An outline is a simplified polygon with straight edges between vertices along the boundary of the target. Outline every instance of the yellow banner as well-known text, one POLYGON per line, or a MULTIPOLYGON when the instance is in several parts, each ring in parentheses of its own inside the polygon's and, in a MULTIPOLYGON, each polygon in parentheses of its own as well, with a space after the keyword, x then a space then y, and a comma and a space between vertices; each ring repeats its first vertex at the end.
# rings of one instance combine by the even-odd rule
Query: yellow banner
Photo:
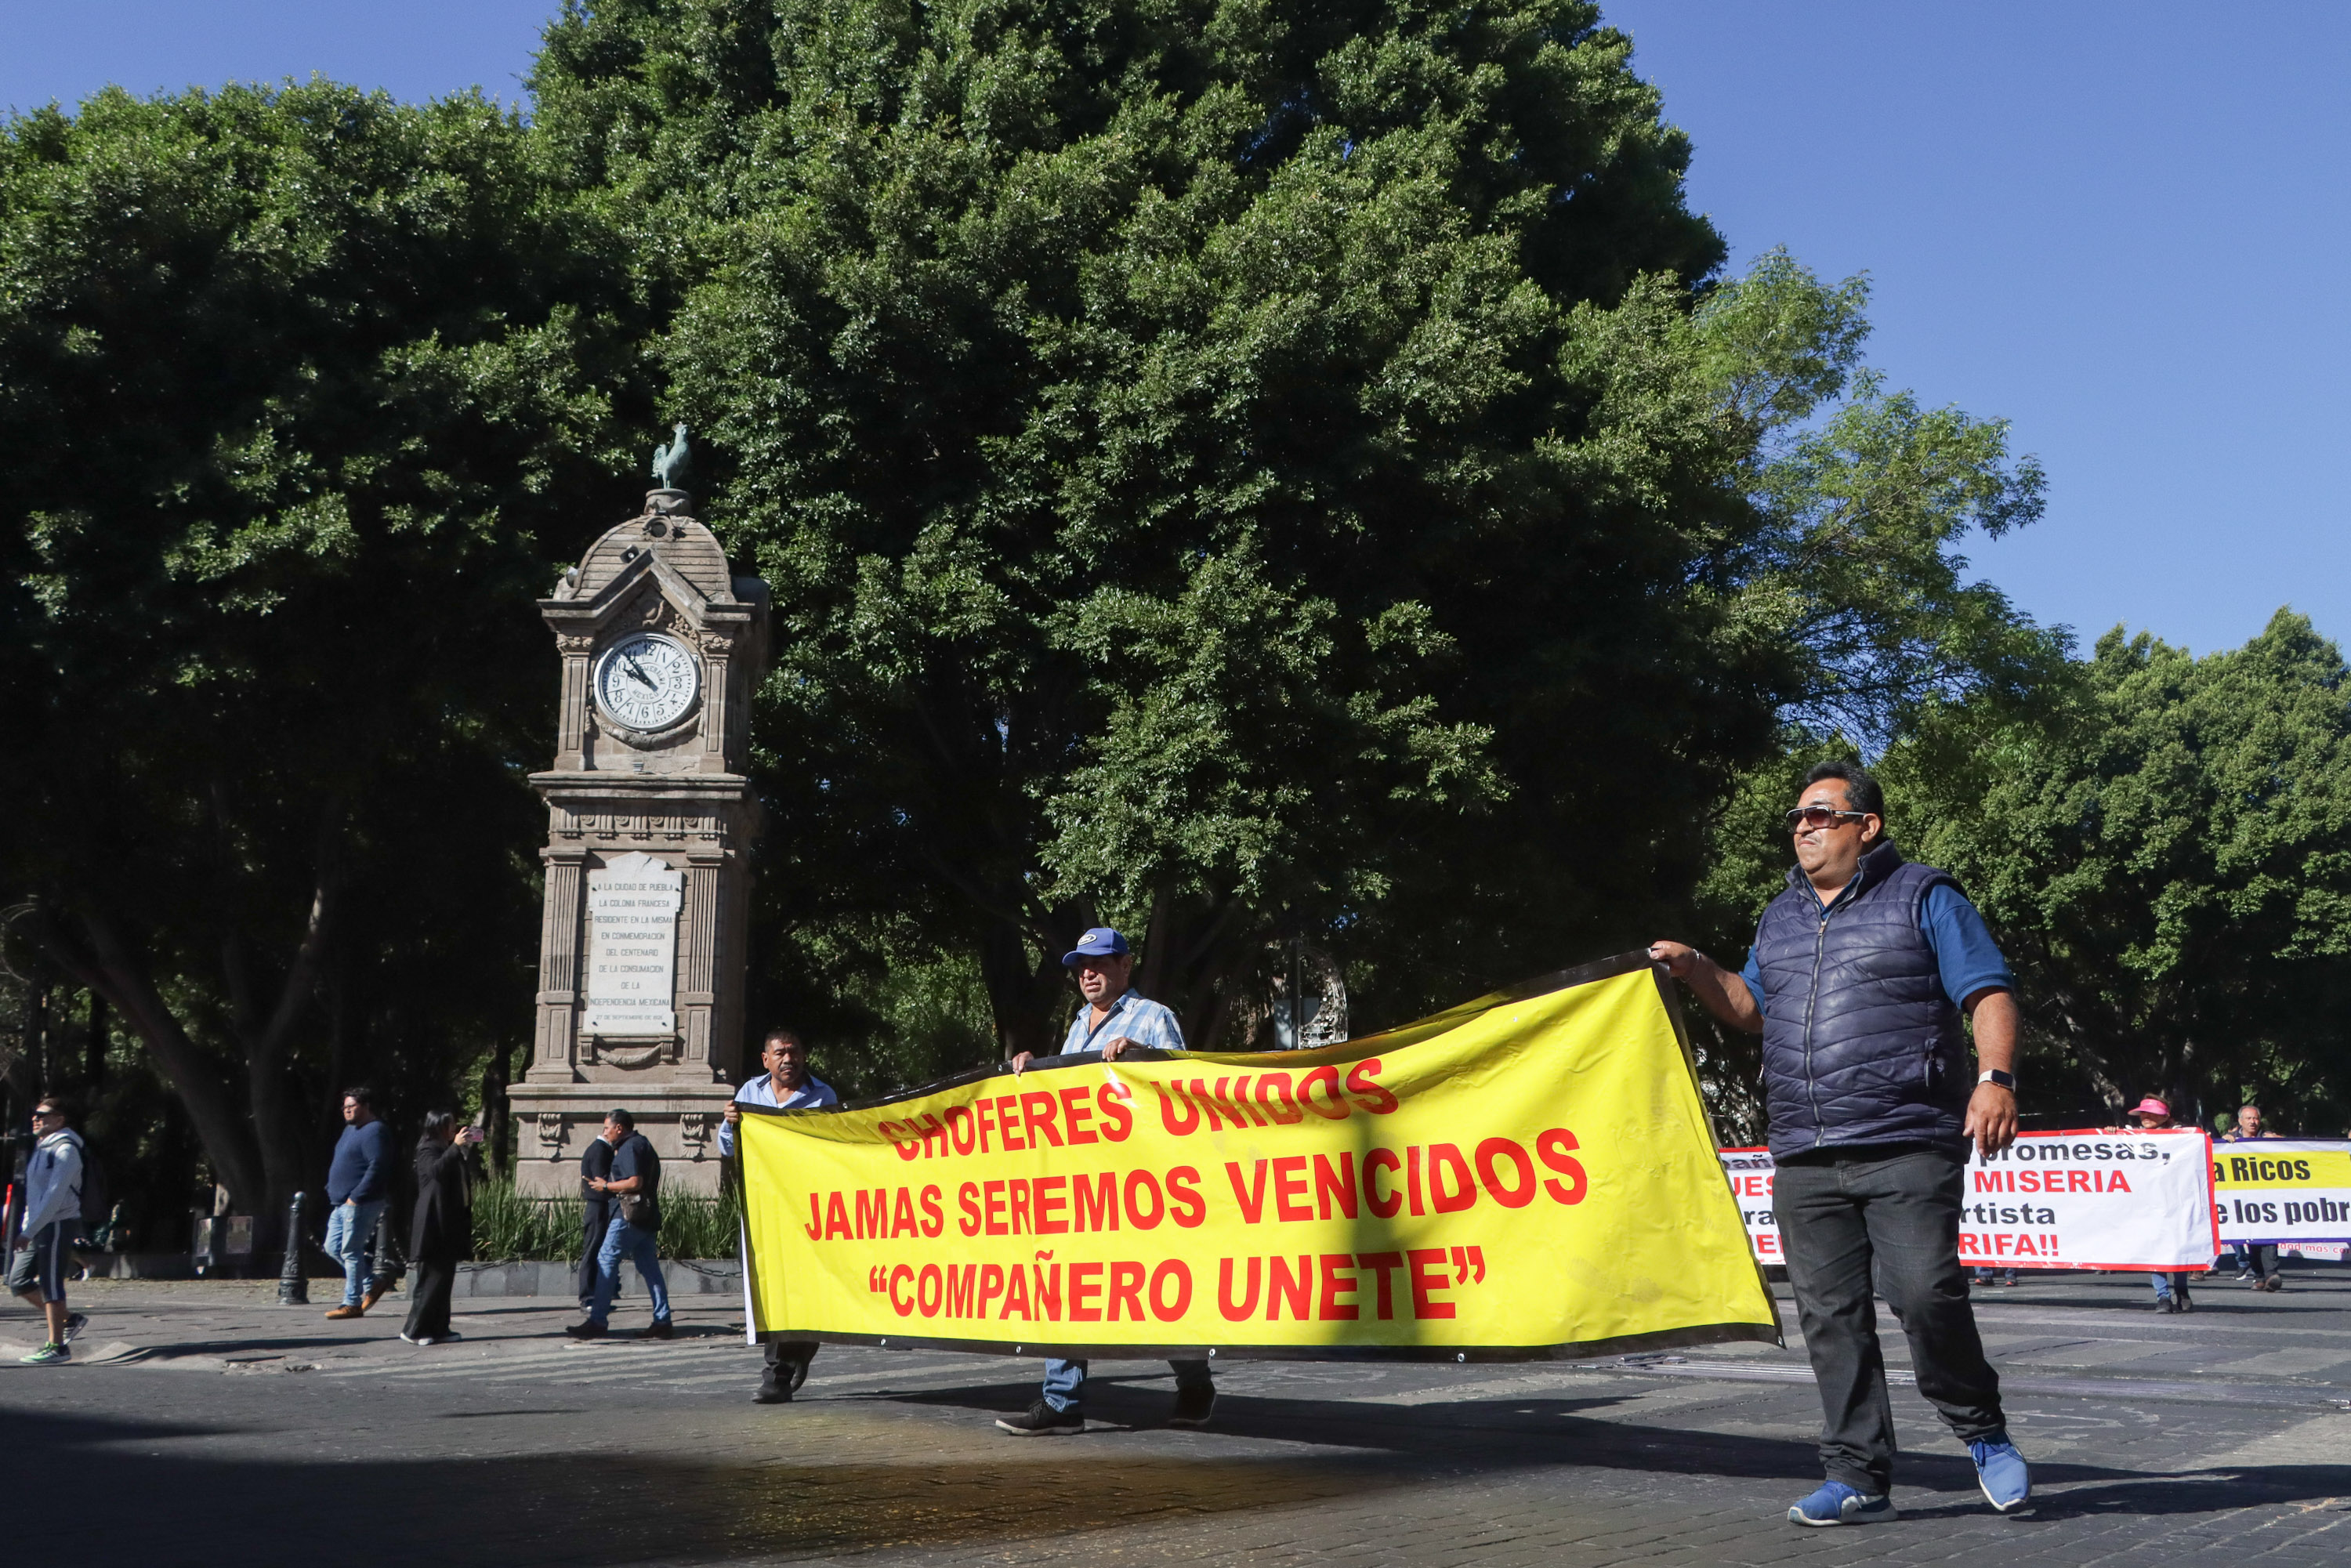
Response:
POLYGON ((1052 1058, 841 1112, 747 1113, 741 1129, 751 1328, 765 1335, 1021 1353, 1302 1357, 1369 1352, 1454 1360, 1572 1355, 1741 1339, 1778 1342, 1778 1322, 1723 1173, 1668 996, 1643 956, 1632 955, 1470 1004, 1387 1033, 1307 1052, 1052 1058))

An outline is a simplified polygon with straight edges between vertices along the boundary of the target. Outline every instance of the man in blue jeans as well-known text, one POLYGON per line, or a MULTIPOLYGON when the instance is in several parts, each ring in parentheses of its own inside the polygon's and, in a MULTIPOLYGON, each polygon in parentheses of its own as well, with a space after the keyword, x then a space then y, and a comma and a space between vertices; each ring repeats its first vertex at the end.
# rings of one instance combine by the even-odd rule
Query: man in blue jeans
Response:
MULTIPOLYGON (((1134 958, 1126 937, 1111 927, 1088 929, 1063 962, 1074 973, 1083 1002, 1067 1031, 1060 1056, 1099 1051, 1106 1062, 1134 1047, 1183 1050, 1181 1029, 1170 1009, 1141 997, 1130 988, 1134 958)), ((1084 1360, 1048 1359, 1040 1398, 1024 1414, 997 1419, 998 1428, 1014 1436, 1075 1435, 1086 1429, 1081 1394, 1089 1365, 1084 1360)), ((1206 1427, 1214 1409, 1215 1393, 1208 1364, 1203 1358, 1171 1361, 1176 1378, 1176 1401, 1169 1425, 1187 1428, 1206 1427)), ((1016 1074, 1025 1070, 1034 1054, 1023 1051, 1010 1059, 1016 1074)))
POLYGON ((650 1141, 634 1131, 632 1114, 618 1107, 608 1113, 601 1137, 613 1149, 609 1176, 586 1184, 613 1198, 613 1210, 597 1255, 596 1287, 587 1320, 566 1330, 575 1339, 594 1339, 607 1335, 611 1305, 618 1290, 620 1263, 624 1257, 632 1260, 652 1297, 653 1322, 641 1337, 666 1340, 674 1337, 672 1311, 657 1254, 660 1169, 658 1156, 650 1141), (640 1210, 634 1222, 629 1218, 632 1207, 640 1210), (627 1201, 641 1196, 643 1207, 627 1201))
POLYGON ((1729 1027, 1762 1035, 1765 1095, 1782 1248, 1824 1414, 1821 1448, 1826 1482, 1788 1511, 1792 1523, 1830 1526, 1890 1520, 1895 1434, 1876 1321, 1874 1274, 1909 1340, 1917 1388, 1970 1451, 1985 1497, 2001 1513, 2022 1507, 2030 1497, 2029 1469, 2006 1432, 1997 1378, 1983 1352, 1957 1249, 1968 1144, 1991 1155, 2012 1143, 2016 1127, 2014 1061, 2019 1020, 2009 971, 1978 914, 1947 873, 1906 861, 1885 838, 1885 800, 1876 779, 1855 765, 1828 762, 1813 768, 1787 821, 1796 856, 1785 889, 1764 909, 1745 973, 1737 976, 1681 943, 1656 942, 1648 951, 1729 1027), (1962 1016, 1972 1019, 1980 1074, 1968 1071, 1962 1016))
POLYGON ((391 1174, 389 1130, 374 1113, 371 1091, 361 1086, 346 1091, 342 1106, 346 1127, 332 1155, 326 1190, 330 1211, 324 1249, 341 1262, 346 1275, 342 1301, 324 1315, 329 1319, 360 1318, 379 1298, 367 1289, 370 1277, 366 1249, 389 1200, 391 1174))

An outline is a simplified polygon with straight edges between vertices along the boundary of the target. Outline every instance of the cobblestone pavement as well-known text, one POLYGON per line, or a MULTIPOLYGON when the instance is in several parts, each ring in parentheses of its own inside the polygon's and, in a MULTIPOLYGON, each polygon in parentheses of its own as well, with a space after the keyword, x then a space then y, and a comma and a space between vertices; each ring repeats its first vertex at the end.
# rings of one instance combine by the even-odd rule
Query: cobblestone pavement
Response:
MULTIPOLYGON (((2140 1280, 2093 1275, 1979 1291, 1979 1316, 2004 1377, 2013 1432, 2035 1466, 2037 1508, 2004 1520, 1982 1504, 1968 1460, 1914 1393, 1896 1391, 1905 1448, 1894 1524, 1804 1531, 1782 1516, 1817 1479, 1814 1396, 1798 1348, 1723 1347, 1662 1358, 1467 1366, 1242 1363, 1223 1369, 1214 1427, 1196 1433, 1164 1427, 1173 1380, 1163 1364, 1099 1361, 1084 1437, 1020 1440, 996 1434, 988 1418, 1033 1398, 1038 1363, 925 1352, 825 1350, 798 1404, 751 1406, 759 1364, 726 1298, 682 1299, 680 1339, 570 1344, 558 1332, 573 1312, 532 1300, 462 1302, 463 1343, 420 1350, 398 1343, 395 1303, 351 1323, 276 1305, 272 1284, 78 1285, 92 1323, 68 1368, 18 1367, 36 1324, 19 1302, 0 1310, 0 1451, 6 1462, 5 1539, 16 1561, 140 1564, 424 1560, 439 1566, 856 1561, 861 1563, 1696 1563, 1943 1562, 2027 1565, 2351 1563, 2351 1270, 2309 1267, 2278 1297, 2215 1281, 2191 1317, 2157 1316, 2140 1280)), ((1900 1336, 1881 1318, 1899 1382, 1900 1336)))

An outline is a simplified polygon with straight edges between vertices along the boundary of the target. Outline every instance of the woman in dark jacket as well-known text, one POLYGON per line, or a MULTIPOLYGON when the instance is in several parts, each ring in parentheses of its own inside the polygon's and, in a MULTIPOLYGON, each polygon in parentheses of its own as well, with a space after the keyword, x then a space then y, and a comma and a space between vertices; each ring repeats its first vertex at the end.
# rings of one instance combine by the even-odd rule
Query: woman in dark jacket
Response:
POLYGON ((456 1262, 469 1247, 471 1233, 469 1185, 473 1146, 482 1139, 479 1128, 458 1128, 454 1113, 437 1112, 426 1117, 415 1155, 416 1191, 413 1214, 410 1256, 413 1271, 412 1310, 400 1338, 409 1343, 427 1346, 461 1338, 449 1327, 451 1297, 456 1262))

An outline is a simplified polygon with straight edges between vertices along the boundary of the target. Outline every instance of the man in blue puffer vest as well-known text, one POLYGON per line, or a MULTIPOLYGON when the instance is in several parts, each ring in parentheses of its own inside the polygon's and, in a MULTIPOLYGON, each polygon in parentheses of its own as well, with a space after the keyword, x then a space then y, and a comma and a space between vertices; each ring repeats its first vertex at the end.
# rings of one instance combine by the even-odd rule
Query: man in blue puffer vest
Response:
POLYGON ((1744 974, 1735 976, 1682 943, 1657 942, 1649 950, 1727 1026, 1763 1036, 1765 1096, 1782 1243, 1824 1413, 1821 1448, 1826 1482, 1789 1511, 1798 1524, 1834 1525, 1890 1520, 1895 1434, 1876 1323, 1872 1279, 1890 1301, 1910 1343, 1917 1385, 1974 1458, 1984 1495, 2002 1513, 2022 1507, 2030 1496, 2028 1468, 2007 1437, 1996 1375, 1983 1352, 1957 1249, 1968 1145, 1993 1154, 2012 1143, 2016 1127, 2014 1062, 2019 1018, 2008 969, 1978 913, 1946 873, 1906 861, 1886 838, 1884 795, 1874 778, 1850 763, 1816 766, 1787 820, 1797 858, 1786 888, 1764 910, 1744 974), (1969 1072, 1963 1015, 1971 1020, 1980 1072, 1969 1072))

